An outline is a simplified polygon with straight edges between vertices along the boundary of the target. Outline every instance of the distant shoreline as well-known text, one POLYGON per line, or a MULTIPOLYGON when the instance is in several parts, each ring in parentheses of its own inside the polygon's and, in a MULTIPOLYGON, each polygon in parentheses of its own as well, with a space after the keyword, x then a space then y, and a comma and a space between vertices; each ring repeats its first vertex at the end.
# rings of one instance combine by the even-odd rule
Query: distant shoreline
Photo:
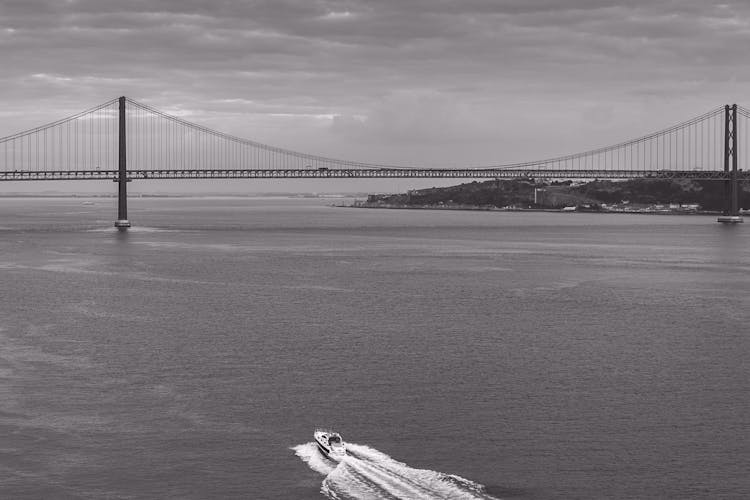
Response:
MULTIPOLYGON (((339 208, 402 210, 470 211, 511 213, 516 212, 569 213, 604 214, 648 215, 673 215, 714 216, 721 215, 722 211, 692 211, 665 209, 651 210, 643 208, 632 210, 593 210, 585 209, 567 210, 551 208, 502 208, 487 206, 457 205, 408 205, 359 202, 352 204, 338 204, 334 203, 328 206, 339 208)), ((145 194, 128 196, 129 199, 141 199, 145 198, 162 199, 201 199, 212 198, 235 199, 265 199, 313 200, 342 200, 348 198, 356 198, 362 194, 328 194, 260 193, 258 194, 145 194)), ((34 194, 14 193, 12 194, 0 194, 0 200, 29 199, 53 199, 84 200, 89 199, 112 200, 118 199, 116 194, 34 194)))
MULTIPOLYGON (((596 180, 580 183, 568 182, 544 182, 531 179, 476 181, 448 187, 436 187, 409 191, 397 194, 370 194, 366 199, 353 201, 354 207, 369 208, 494 211, 520 211, 646 214, 691 215, 715 215, 724 213, 726 202, 721 183, 698 180, 659 180, 638 178, 622 181, 596 180)), ((740 206, 750 208, 747 200, 740 198, 740 206)), ((750 192, 743 191, 742 197, 750 196, 750 192)))
POLYGON ((345 205, 332 205, 341 208, 374 209, 403 210, 423 210, 458 211, 502 212, 504 213, 525 212, 562 213, 571 214, 569 213, 585 214, 613 214, 636 215, 664 215, 697 216, 714 216, 723 214, 719 211, 692 211, 668 210, 649 210, 643 209, 627 211, 621 210, 571 210, 540 208, 505 208, 470 206, 452 206, 416 205, 412 206, 406 205, 378 205, 362 203, 363 204, 345 205))

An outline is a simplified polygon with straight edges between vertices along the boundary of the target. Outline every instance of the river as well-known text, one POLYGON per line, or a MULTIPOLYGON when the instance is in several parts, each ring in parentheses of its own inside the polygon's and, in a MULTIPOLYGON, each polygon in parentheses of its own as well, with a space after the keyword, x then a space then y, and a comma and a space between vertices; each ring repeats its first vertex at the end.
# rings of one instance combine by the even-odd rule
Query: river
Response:
POLYGON ((134 229, 123 235, 112 228, 116 199, 0 198, 0 497, 21 499, 178 498, 517 498, 521 499, 748 498, 750 486, 750 227, 719 225, 714 217, 358 209, 329 207, 324 199, 198 198, 134 198, 129 205, 134 229), (317 426, 335 428, 350 445, 351 456, 340 464, 322 458, 310 441, 317 426))

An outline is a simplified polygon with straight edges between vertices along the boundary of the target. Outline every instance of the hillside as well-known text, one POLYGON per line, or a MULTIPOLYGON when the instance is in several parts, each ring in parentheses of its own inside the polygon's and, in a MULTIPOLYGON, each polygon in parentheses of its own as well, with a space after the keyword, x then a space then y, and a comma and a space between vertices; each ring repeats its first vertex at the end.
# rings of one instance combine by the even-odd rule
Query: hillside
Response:
MULTIPOLYGON (((383 194, 369 195, 366 202, 360 202, 357 206, 374 207, 430 207, 457 208, 560 209, 564 207, 577 207, 590 210, 615 210, 624 206, 648 208, 679 205, 689 210, 722 211, 724 204, 723 183, 715 181, 701 181, 658 179, 633 179, 625 181, 593 181, 584 183, 562 182, 542 182, 531 180, 493 180, 482 182, 473 182, 450 187, 413 190, 403 194, 383 194)), ((742 186, 740 204, 741 208, 750 208, 750 193, 747 186, 742 186)))

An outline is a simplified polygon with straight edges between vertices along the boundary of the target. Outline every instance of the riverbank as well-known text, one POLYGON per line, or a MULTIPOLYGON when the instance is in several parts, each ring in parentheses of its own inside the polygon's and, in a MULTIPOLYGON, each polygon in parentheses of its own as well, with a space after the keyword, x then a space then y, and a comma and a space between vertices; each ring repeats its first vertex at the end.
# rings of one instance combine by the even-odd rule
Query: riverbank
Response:
POLYGON ((409 205, 401 204, 369 203, 360 199, 348 205, 332 205, 341 208, 389 209, 394 210, 431 210, 464 211, 503 212, 534 212, 557 213, 587 213, 620 214, 680 215, 720 215, 722 211, 706 210, 664 209, 637 208, 625 210, 600 208, 596 209, 573 207, 558 208, 510 207, 477 206, 465 205, 409 205))
MULTIPOLYGON (((360 208, 424 209, 434 210, 535 211, 568 212, 662 214, 697 214, 714 215, 723 211, 725 205, 723 184, 717 181, 654 179, 633 179, 622 181, 604 181, 596 180, 588 182, 556 181, 545 181, 530 179, 502 180, 497 179, 483 182, 474 182, 448 187, 421 189, 398 194, 371 194, 364 200, 355 201, 352 206, 360 208)), ((750 191, 741 185, 740 208, 750 209, 750 191)))

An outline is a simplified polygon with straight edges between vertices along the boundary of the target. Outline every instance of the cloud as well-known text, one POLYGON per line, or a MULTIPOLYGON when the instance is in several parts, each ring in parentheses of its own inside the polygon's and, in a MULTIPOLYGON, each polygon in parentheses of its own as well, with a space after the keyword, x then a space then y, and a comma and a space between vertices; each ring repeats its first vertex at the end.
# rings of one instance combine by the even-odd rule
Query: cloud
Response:
POLYGON ((344 121, 334 122, 334 128, 343 124, 347 126, 344 132, 355 132, 361 136, 369 137, 373 135, 390 142, 420 142, 465 141, 487 137, 481 137, 488 133, 487 117, 480 107, 464 101, 455 101, 450 94, 424 90, 403 90, 389 94, 378 101, 360 118, 355 117, 344 121))
POLYGON ((590 141, 617 140, 681 120, 727 101, 750 102, 750 67, 740 64, 750 43, 750 5, 740 1, 710 2, 699 0, 411 0, 256 0, 252 1, 156 0, 0 0, 0 53, 3 112, 14 120, 0 122, 0 135, 9 134, 125 94, 159 108, 172 109, 228 132, 297 149, 316 147, 315 153, 378 161, 495 163, 591 146, 590 141))

